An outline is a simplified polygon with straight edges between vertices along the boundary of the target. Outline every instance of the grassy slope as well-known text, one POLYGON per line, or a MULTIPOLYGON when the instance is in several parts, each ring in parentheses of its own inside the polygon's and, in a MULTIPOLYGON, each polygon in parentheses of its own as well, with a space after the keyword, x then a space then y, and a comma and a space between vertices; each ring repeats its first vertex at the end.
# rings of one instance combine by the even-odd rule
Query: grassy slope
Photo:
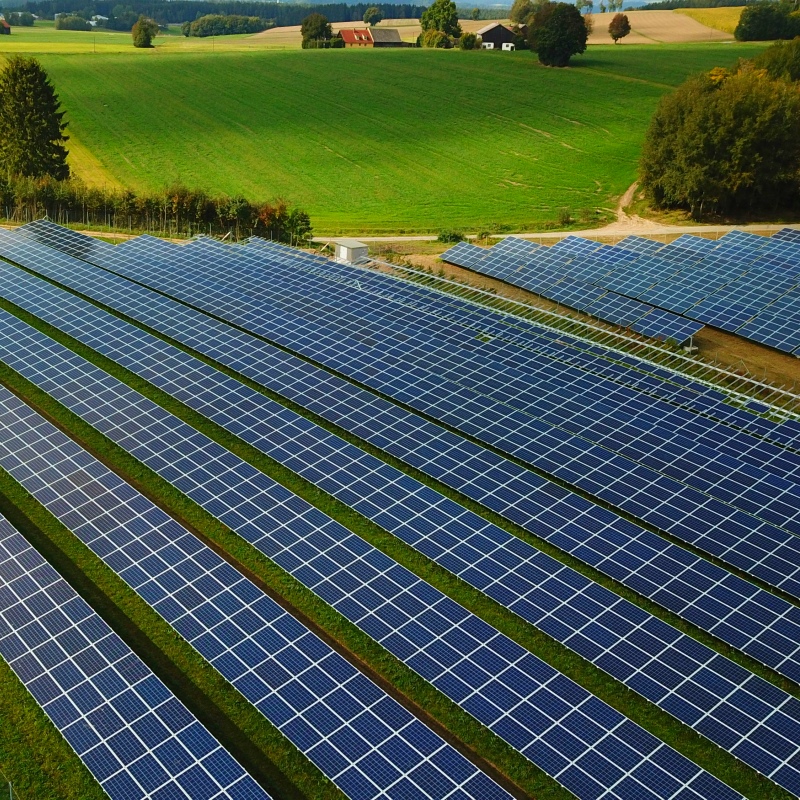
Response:
POLYGON ((677 9, 675 13, 683 14, 692 18, 702 24, 728 33, 733 34, 737 25, 743 9, 743 7, 721 7, 717 8, 689 9, 677 9))
POLYGON ((67 110, 73 135, 114 179, 138 189, 159 188, 172 181, 255 198, 285 196, 309 211, 318 231, 405 231, 504 224, 524 230, 554 219, 562 206, 573 211, 610 206, 635 178, 637 154, 647 122, 660 96, 691 73, 727 63, 755 51, 752 45, 595 47, 566 70, 541 69, 529 53, 510 54, 450 51, 340 51, 173 53, 165 50, 90 58, 46 54, 43 58, 67 110))

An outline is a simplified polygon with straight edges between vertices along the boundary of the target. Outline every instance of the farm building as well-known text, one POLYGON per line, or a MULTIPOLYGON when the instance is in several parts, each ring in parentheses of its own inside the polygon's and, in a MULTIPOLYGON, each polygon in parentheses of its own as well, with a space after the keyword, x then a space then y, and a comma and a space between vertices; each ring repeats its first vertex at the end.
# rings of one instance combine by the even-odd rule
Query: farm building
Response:
POLYGON ((493 22, 476 32, 482 39, 482 47, 485 49, 498 49, 509 50, 513 49, 514 35, 510 29, 499 23, 493 22))
POLYGON ((11 27, 6 20, 0 20, 0 34, 9 35, 11 34, 11 27))
POLYGON ((365 28, 347 29, 340 29, 339 33, 344 41, 346 48, 359 47, 402 47, 404 43, 402 42, 398 29, 381 29, 365 28))

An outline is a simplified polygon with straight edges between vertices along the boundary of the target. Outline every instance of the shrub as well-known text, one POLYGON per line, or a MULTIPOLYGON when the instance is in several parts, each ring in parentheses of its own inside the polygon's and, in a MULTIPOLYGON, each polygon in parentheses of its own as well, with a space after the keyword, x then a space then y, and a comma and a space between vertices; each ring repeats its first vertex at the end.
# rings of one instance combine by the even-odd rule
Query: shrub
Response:
POLYGON ((449 36, 442 31, 438 30, 427 30, 422 33, 419 42, 422 47, 431 48, 448 48, 452 46, 452 41, 449 36))
POLYGON ((479 49, 481 46, 480 38, 474 33, 469 32, 462 35, 459 41, 459 47, 463 50, 470 50, 479 49))
POLYGON ((454 230, 442 230, 437 237, 437 241, 441 243, 455 243, 466 240, 463 232, 454 230))

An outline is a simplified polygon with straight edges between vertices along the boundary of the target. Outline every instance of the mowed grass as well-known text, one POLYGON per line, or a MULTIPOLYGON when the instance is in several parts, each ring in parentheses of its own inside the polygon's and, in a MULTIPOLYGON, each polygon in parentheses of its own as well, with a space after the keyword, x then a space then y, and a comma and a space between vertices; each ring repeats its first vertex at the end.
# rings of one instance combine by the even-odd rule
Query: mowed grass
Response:
POLYGON ((675 13, 683 14, 692 18, 702 24, 728 33, 733 34, 738 23, 743 9, 743 7, 721 7, 717 8, 689 9, 677 9, 675 13))
POLYGON ((692 73, 756 54, 761 46, 706 44, 592 48, 565 71, 540 67, 531 54, 417 50, 339 51, 148 52, 90 57, 44 54, 41 58, 56 84, 70 123, 70 133, 85 155, 77 170, 92 156, 90 178, 139 190, 158 189, 174 182, 258 200, 283 197, 309 211, 317 233, 424 232, 445 228, 533 230, 555 221, 564 207, 576 217, 596 209, 613 209, 618 198, 635 179, 640 145, 658 99, 692 73))

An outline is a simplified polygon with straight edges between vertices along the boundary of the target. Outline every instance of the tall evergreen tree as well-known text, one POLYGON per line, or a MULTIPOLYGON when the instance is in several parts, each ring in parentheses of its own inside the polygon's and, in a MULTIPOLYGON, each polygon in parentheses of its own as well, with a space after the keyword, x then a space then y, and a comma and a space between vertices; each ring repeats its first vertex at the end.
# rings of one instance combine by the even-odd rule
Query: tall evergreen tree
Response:
POLYGON ((49 176, 61 180, 69 177, 69 169, 66 163, 67 156, 64 115, 54 88, 41 64, 36 59, 13 56, 9 59, 6 67, 0 75, 0 170, 6 174, 33 177, 49 176))

